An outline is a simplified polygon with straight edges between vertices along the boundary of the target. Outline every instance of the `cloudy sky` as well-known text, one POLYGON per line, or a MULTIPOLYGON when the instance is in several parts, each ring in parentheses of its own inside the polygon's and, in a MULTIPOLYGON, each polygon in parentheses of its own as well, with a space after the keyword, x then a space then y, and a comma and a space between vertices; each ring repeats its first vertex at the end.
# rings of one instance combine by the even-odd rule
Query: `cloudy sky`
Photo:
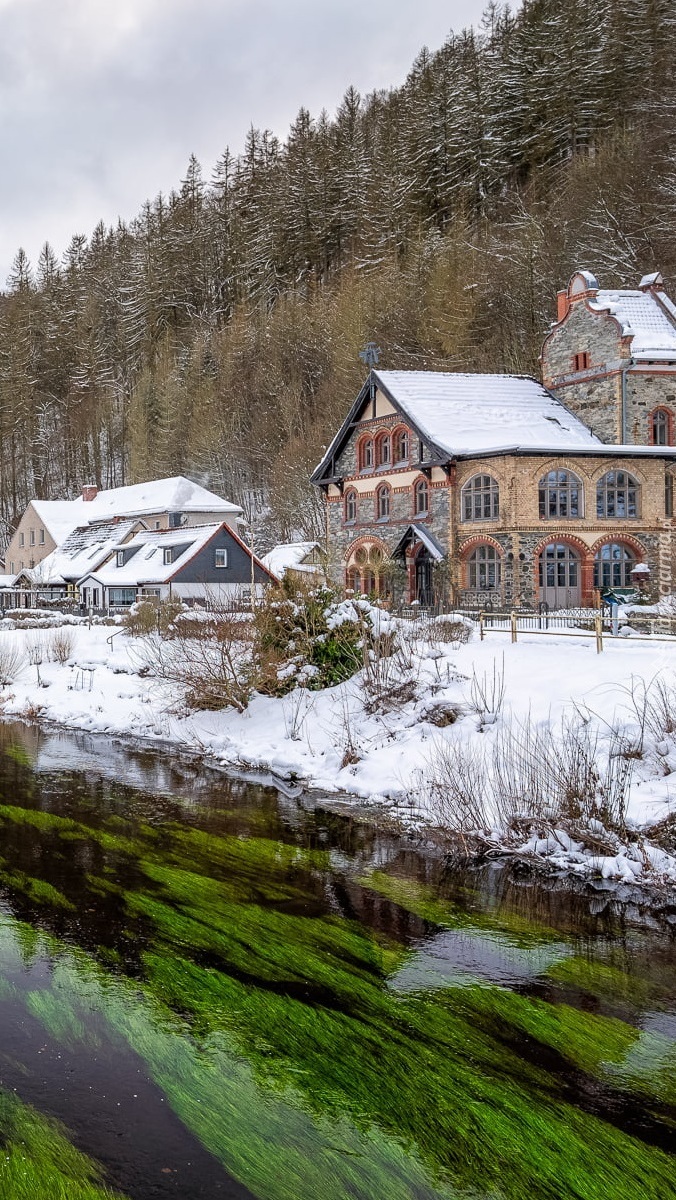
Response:
POLYGON ((350 82, 362 91, 399 84, 422 45, 437 49, 451 30, 480 22, 485 0, 267 0, 0 0, 0 158, 3 178, 0 190, 0 288, 4 284, 18 246, 24 246, 34 264, 45 239, 61 254, 75 232, 89 234, 99 219, 109 223, 136 215, 143 201, 179 183, 191 152, 198 156, 207 176, 226 145, 239 152, 250 123, 284 136, 300 106, 333 112, 350 82))

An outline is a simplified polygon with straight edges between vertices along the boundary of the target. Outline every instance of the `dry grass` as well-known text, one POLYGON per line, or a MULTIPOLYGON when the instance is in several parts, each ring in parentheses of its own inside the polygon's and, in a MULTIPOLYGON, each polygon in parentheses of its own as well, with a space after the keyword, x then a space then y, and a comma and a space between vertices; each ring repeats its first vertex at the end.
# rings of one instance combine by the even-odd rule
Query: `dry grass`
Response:
POLYGON ((71 629, 67 627, 61 627, 51 631, 46 641, 48 657, 64 666, 72 657, 75 645, 75 637, 71 629))
POLYGON ((563 723, 557 732, 530 719, 505 724, 484 744, 439 740, 435 747, 425 785, 434 817, 442 827, 455 832, 488 834, 494 828, 520 839, 533 827, 543 832, 562 826, 581 836, 600 826, 609 831, 623 832, 633 764, 623 752, 624 742, 620 732, 602 740, 588 722, 577 719, 563 723))
POLYGON ((0 684, 4 687, 14 682, 26 665, 26 657, 19 644, 13 639, 3 637, 0 641, 0 684))

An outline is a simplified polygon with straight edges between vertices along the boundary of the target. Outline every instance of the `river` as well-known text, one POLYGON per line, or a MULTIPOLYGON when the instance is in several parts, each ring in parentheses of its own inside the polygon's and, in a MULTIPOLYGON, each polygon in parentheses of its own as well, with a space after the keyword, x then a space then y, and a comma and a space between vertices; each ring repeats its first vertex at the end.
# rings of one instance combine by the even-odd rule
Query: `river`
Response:
POLYGON ((0 1199, 69 1200, 242 1197, 274 1200, 665 1200, 676 1195, 676 941, 669 920, 652 921, 603 890, 541 883, 498 864, 470 870, 353 819, 166 756, 129 751, 111 741, 8 724, 0 727, 0 1199))

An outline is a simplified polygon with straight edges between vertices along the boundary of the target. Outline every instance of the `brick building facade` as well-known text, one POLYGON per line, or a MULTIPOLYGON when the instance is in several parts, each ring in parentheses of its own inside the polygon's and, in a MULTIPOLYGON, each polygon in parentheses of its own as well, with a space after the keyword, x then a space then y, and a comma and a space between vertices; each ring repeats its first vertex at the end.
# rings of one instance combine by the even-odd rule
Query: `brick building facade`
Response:
POLYGON ((676 447, 605 444, 536 380, 512 376, 373 371, 312 479, 324 490, 330 570, 336 582, 353 592, 377 592, 395 601, 535 606, 545 601, 552 608, 592 603, 596 589, 631 586, 639 580, 655 596, 673 591, 676 575, 673 500, 676 447))

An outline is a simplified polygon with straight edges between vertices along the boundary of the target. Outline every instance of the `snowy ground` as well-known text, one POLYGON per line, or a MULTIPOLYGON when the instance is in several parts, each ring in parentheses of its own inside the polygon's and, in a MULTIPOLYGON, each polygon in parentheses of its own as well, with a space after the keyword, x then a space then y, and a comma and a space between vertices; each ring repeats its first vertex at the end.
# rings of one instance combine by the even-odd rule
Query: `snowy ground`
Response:
MULTIPOLYGON (((0 690, 0 705, 4 716, 43 720, 71 728, 146 739, 202 753, 212 763, 255 768, 320 789, 338 791, 388 808, 410 823, 428 818, 424 781, 441 743, 461 740, 484 746, 503 722, 530 716, 557 736, 562 720, 582 705, 603 736, 612 722, 638 737, 638 723, 628 695, 636 681, 661 675, 668 685, 676 684, 676 644, 605 638, 605 652, 597 656, 594 639, 520 636, 515 646, 505 634, 493 633, 482 643, 476 635, 466 645, 421 644, 415 658, 416 696, 389 712, 367 712, 360 677, 318 694, 299 689, 280 700, 256 695, 243 715, 233 711, 188 713, 166 684, 138 672, 143 663, 141 642, 106 627, 72 626, 74 649, 67 664, 47 660, 51 631, 41 631, 43 663, 25 663, 15 680, 0 690), (481 717, 472 701, 472 676, 491 685, 494 667, 500 675, 504 663, 505 700, 500 714, 481 717), (428 719, 440 707, 457 711, 459 719, 442 729, 428 719)), ((581 874, 593 872, 627 881, 653 874, 676 883, 676 860, 644 846, 642 834, 676 810, 676 734, 658 738, 646 731, 642 753, 634 763, 628 817, 633 832, 629 841, 603 852, 571 842, 564 834, 528 842, 529 850, 581 874)), ((0 631, 0 657, 8 643, 20 648, 35 660, 36 630, 0 631)))

